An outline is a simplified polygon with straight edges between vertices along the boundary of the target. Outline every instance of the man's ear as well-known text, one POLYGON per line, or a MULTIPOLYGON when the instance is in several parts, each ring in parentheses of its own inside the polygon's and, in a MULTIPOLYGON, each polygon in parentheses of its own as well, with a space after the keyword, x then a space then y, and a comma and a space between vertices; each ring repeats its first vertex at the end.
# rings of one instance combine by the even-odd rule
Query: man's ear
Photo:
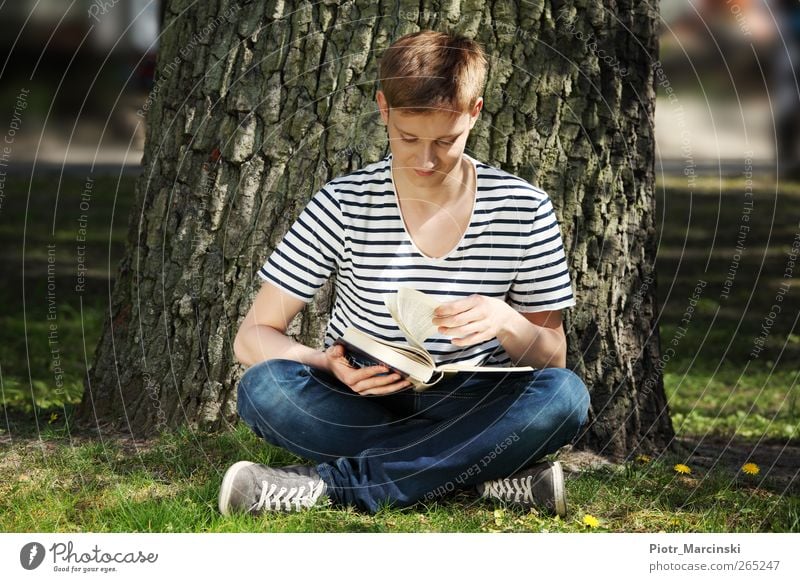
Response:
POLYGON ((482 108, 484 102, 482 97, 479 97, 476 102, 470 114, 471 120, 470 129, 472 129, 477 121, 478 116, 482 108))
POLYGON ((386 100, 384 93, 379 89, 376 94, 376 99, 382 119, 384 124, 388 126, 388 103, 386 100))

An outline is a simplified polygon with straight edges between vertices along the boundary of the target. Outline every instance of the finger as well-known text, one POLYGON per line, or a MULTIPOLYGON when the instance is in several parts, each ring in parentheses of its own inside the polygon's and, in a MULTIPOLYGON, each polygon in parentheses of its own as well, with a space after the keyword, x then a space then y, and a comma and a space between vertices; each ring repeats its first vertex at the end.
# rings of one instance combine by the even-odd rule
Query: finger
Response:
POLYGON ((334 365, 339 366, 345 369, 358 369, 351 362, 342 346, 336 346, 329 349, 327 353, 328 360, 334 365))
POLYGON ((357 373, 354 374, 353 377, 354 382, 360 382, 374 377, 379 375, 388 373, 390 371, 389 368, 383 365, 378 365, 376 366, 371 366, 363 368, 359 368, 357 373))
POLYGON ((434 318, 444 318, 467 311, 475 306, 480 295, 471 295, 471 296, 442 304, 434 310, 434 318))
POLYGON ((337 371, 336 375, 344 381, 346 377, 346 379, 350 379, 350 374, 359 371, 359 369, 351 364, 350 361, 343 357, 339 358, 332 359, 331 364, 337 371))
POLYGON ((383 374, 389 371, 385 366, 380 366, 360 367, 352 366, 346 358, 343 358, 334 362, 340 365, 344 382, 350 386, 375 376, 379 374, 383 374))
POLYGON ((443 334, 449 335, 453 335, 452 330, 479 320, 478 314, 473 310, 444 318, 436 323, 439 325, 438 331, 443 334))
POLYGON ((364 380, 364 369, 352 366, 347 360, 342 360, 335 362, 336 370, 336 375, 341 381, 352 389, 364 380))
POLYGON ((384 395, 396 392, 411 386, 411 382, 407 380, 401 380, 401 381, 393 383, 387 386, 368 389, 359 393, 361 395, 384 395))
POLYGON ((450 328, 447 334, 459 339, 468 337, 474 334, 486 331, 486 325, 482 322, 473 322, 468 324, 452 328, 450 328))
POLYGON ((355 391, 362 393, 367 390, 384 387, 398 382, 404 380, 400 374, 395 373, 383 376, 375 376, 361 381, 352 386, 355 391))
POLYGON ((335 357, 339 357, 344 356, 344 348, 341 344, 336 344, 328 348, 328 355, 335 357))
POLYGON ((451 342, 453 345, 462 346, 469 346, 474 345, 488 341, 494 338, 494 337, 490 332, 486 331, 486 332, 475 333, 466 337, 452 339, 451 342))

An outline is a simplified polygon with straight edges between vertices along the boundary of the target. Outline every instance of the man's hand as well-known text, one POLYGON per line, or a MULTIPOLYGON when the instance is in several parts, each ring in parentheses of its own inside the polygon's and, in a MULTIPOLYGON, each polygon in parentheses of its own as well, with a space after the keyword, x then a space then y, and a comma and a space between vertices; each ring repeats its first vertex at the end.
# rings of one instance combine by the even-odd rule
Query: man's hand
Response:
POLYGON ((385 366, 381 365, 362 368, 355 368, 350 365, 345 356, 345 348, 340 345, 333 345, 324 352, 327 362, 326 369, 349 388, 360 395, 386 395, 409 387, 411 383, 395 373, 386 374, 390 370, 385 366))
POLYGON ((470 346, 494 339, 505 331, 508 323, 515 313, 514 309, 502 300, 474 294, 469 297, 441 304, 434 312, 433 324, 438 325, 439 334, 454 336, 452 343, 458 346, 470 346))

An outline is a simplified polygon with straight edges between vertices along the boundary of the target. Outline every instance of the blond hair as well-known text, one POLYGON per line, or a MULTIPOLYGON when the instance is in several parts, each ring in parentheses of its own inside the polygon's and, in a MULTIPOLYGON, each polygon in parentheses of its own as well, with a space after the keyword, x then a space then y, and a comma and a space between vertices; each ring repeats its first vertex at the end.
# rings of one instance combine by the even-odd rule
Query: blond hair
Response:
POLYGON ((380 85, 390 108, 401 108, 410 113, 431 113, 433 109, 447 109, 462 113, 471 111, 483 90, 486 75, 487 61, 480 43, 467 38, 429 30, 404 35, 388 47, 379 62, 380 85))

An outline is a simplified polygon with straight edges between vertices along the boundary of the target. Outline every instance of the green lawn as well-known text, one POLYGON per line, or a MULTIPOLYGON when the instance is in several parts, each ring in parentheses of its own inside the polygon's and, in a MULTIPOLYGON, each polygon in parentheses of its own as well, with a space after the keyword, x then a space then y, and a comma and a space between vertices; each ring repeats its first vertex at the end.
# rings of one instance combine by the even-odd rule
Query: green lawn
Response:
POLYGON ((109 277, 113 277, 124 248, 128 218, 134 196, 132 177, 126 177, 119 183, 111 177, 95 178, 88 210, 82 211, 80 206, 85 180, 65 177, 59 186, 58 179, 36 179, 29 186, 26 180, 8 178, 6 182, 6 195, 0 215, 0 253, 3 284, 0 288, 0 355, 2 399, 7 406, 28 411, 57 408, 80 400, 87 361, 91 363, 95 345, 99 339, 109 295, 109 277), (51 305, 48 301, 48 245, 55 245, 52 296, 56 319, 48 319, 51 305), (85 245, 86 284, 82 293, 76 292, 79 245, 85 245), (78 216, 87 215, 86 242, 78 241, 78 216), (63 369, 62 386, 56 386, 56 364, 63 369), (52 339, 50 334, 53 323, 57 328, 52 339), (60 362, 54 358, 53 349, 60 357, 60 362))
POLYGON ((613 469, 589 470, 568 475, 570 515, 566 520, 495 508, 462 492, 447 501, 401 510, 386 509, 375 515, 324 507, 300 514, 272 515, 259 519, 221 517, 216 510, 216 495, 224 468, 242 458, 276 464, 298 462, 291 454, 264 445, 242 425, 222 434, 179 433, 144 442, 79 435, 69 429, 69 414, 81 395, 83 375, 101 331, 112 276, 123 249, 134 184, 128 176, 119 184, 111 178, 96 178, 88 218, 86 256, 89 278, 84 292, 76 293, 78 209, 84 180, 71 178, 38 180, 29 188, 23 180, 8 180, 0 220, 5 285, 0 290, 0 380, 4 417, 0 419, 0 531, 751 531, 800 531, 800 489, 796 475, 798 454, 798 368, 791 363, 800 361, 800 332, 796 329, 800 289, 790 288, 760 354, 752 358, 753 342, 774 303, 797 225, 800 186, 783 189, 777 198, 769 181, 757 181, 757 196, 744 249, 727 296, 721 294, 735 249, 742 212, 741 180, 701 181, 690 195, 681 179, 665 179, 658 191, 659 252, 657 265, 662 347, 675 337, 697 281, 707 281, 685 333, 665 367, 665 385, 680 447, 657 459, 634 459, 613 469), (57 307, 57 345, 64 384, 55 391, 55 363, 49 339, 47 261, 48 244, 55 244, 54 300, 57 307), (760 473, 748 476, 739 470, 745 461, 758 462, 760 473), (688 464, 691 474, 678 474, 673 468, 676 463, 688 464), (587 514, 599 520, 596 529, 582 522, 587 514))
POLYGON ((273 514, 257 519, 244 516, 225 518, 216 511, 216 497, 223 468, 242 457, 266 463, 285 464, 299 461, 289 453, 263 446, 244 426, 223 434, 209 435, 179 433, 148 443, 79 440, 67 446, 55 444, 59 431, 48 430, 42 443, 30 441, 12 446, 4 459, 0 484, 0 530, 14 531, 260 532, 264 531, 387 532, 458 531, 469 532, 524 531, 670 531, 796 531, 800 518, 800 500, 765 486, 760 476, 731 475, 721 471, 700 471, 688 476, 678 475, 672 468, 678 457, 629 463, 618 470, 587 471, 568 480, 570 514, 566 520, 491 506, 462 492, 445 501, 398 510, 387 508, 374 515, 322 506, 303 513, 273 514), (583 524, 586 514, 600 520, 596 529, 583 524))

